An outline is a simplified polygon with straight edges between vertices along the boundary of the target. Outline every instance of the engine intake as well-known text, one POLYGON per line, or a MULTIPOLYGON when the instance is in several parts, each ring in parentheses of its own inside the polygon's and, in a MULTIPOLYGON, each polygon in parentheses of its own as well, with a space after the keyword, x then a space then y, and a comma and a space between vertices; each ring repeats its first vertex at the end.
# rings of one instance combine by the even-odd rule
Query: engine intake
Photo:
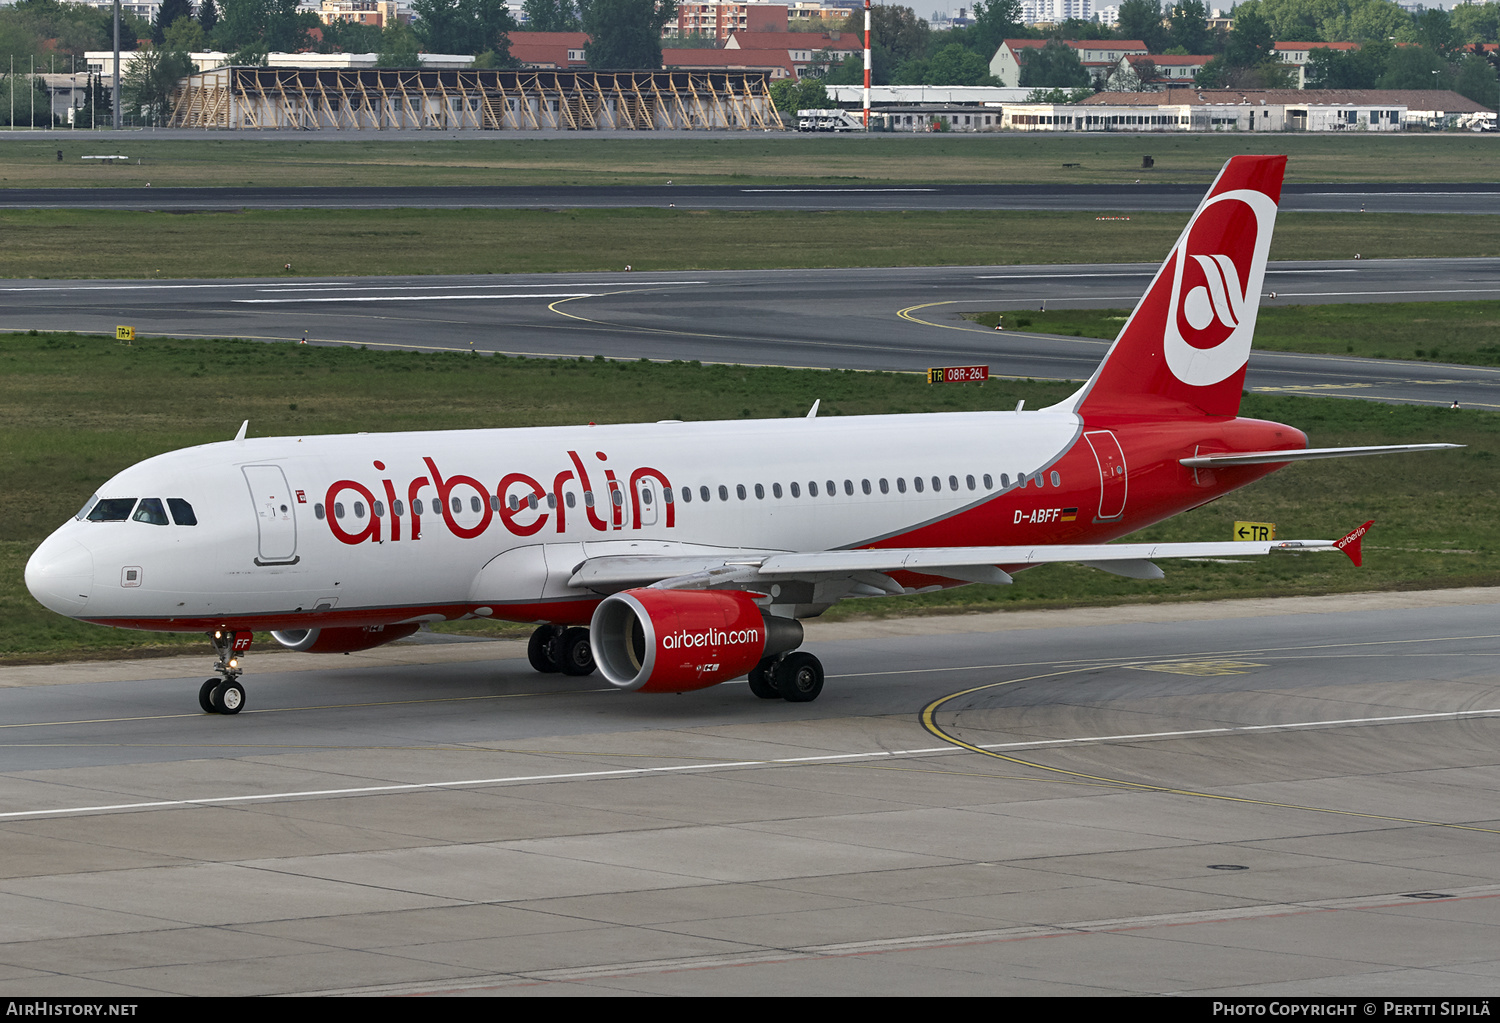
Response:
POLYGON ((710 687, 749 672, 762 658, 796 648, 803 639, 802 625, 794 620, 765 617, 749 594, 739 591, 695 591, 644 589, 626 590, 603 599, 592 617, 590 638, 597 666, 608 681, 620 689, 641 692, 684 692, 710 687))
POLYGON ((295 651, 321 653, 344 653, 365 650, 410 636, 420 628, 420 623, 351 627, 318 628, 272 631, 271 636, 281 645, 295 651))

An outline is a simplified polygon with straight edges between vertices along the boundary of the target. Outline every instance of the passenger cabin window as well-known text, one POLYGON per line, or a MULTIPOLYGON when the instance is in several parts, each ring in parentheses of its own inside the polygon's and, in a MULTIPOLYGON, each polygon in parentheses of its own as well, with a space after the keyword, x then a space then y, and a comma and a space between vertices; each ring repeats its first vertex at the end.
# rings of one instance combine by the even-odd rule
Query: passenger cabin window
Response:
POLYGON ((88 521, 123 521, 129 518, 130 514, 136 503, 137 499, 133 498, 101 499, 94 506, 87 516, 88 521))

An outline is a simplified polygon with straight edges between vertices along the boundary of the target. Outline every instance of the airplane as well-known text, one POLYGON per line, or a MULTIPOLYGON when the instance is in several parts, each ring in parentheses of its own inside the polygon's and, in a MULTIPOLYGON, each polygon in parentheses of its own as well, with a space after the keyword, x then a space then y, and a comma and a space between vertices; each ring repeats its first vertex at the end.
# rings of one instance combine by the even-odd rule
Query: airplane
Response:
POLYGON ((199 692, 204 712, 235 715, 246 705, 242 659, 257 629, 294 651, 351 652, 406 638, 428 622, 480 617, 538 624, 527 647, 534 669, 577 676, 596 670, 621 691, 683 693, 746 675, 755 697, 808 703, 824 688, 821 662, 804 649, 802 622, 842 600, 978 583, 1008 584, 1014 572, 1042 563, 1078 562, 1131 578, 1161 578, 1155 559, 1342 550, 1358 565, 1366 524, 1338 540, 1117 544, 1107 542, 1230 493, 1296 460, 1461 447, 1443 443, 1312 449, 1302 430, 1238 415, 1286 157, 1236 155, 1220 172, 1091 379, 1060 403, 1038 410, 815 418, 765 420, 247 438, 245 424, 233 440, 158 455, 119 472, 37 548, 26 566, 25 583, 38 601, 62 615, 111 627, 209 634, 218 660, 199 692))

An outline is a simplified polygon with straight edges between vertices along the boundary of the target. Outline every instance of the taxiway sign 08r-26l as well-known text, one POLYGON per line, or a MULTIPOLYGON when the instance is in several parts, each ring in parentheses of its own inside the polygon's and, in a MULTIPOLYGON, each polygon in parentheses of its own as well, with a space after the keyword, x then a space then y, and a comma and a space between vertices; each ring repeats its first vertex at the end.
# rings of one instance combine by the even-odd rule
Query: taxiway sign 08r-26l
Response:
POLYGON ((1357 561, 1362 528, 1337 541, 1110 544, 1111 540, 1235 490, 1294 460, 1456 446, 1308 449, 1306 435, 1291 426, 1237 417, 1286 158, 1245 156, 1227 162, 1093 377, 1067 401, 1028 411, 262 438, 233 440, 159 455, 118 473, 36 550, 25 569, 28 588, 47 607, 74 618, 123 628, 208 632, 220 658, 199 696, 205 711, 234 714, 244 705, 240 657, 256 629, 297 650, 347 652, 397 640, 434 621, 481 617, 540 623, 530 642, 531 662, 538 670, 601 674, 622 690, 684 693, 748 674, 754 695, 804 703, 820 694, 823 668, 802 645, 800 622, 841 600, 977 582, 1007 583, 1017 569, 1050 562, 1080 562, 1137 579, 1161 577, 1153 559, 1341 548, 1357 561))

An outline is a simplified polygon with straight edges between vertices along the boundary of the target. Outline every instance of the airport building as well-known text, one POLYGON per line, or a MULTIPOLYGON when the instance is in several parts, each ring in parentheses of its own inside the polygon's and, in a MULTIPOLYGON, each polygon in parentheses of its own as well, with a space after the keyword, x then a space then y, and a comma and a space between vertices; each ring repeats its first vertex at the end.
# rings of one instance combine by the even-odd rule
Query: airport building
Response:
POLYGON ((762 130, 783 127, 768 93, 769 77, 765 72, 673 70, 658 71, 374 69, 322 69, 226 67, 192 75, 181 82, 168 127, 207 129, 377 131, 388 130, 694 129, 762 130))
POLYGON ((1099 93, 1077 104, 1006 104, 1000 126, 1007 130, 1055 132, 1094 131, 1166 132, 1240 131, 1245 132, 1318 131, 1394 132, 1410 128, 1440 129, 1452 126, 1460 117, 1487 109, 1452 91, 1376 90, 1204 90, 1170 86, 1162 93, 1099 93))

